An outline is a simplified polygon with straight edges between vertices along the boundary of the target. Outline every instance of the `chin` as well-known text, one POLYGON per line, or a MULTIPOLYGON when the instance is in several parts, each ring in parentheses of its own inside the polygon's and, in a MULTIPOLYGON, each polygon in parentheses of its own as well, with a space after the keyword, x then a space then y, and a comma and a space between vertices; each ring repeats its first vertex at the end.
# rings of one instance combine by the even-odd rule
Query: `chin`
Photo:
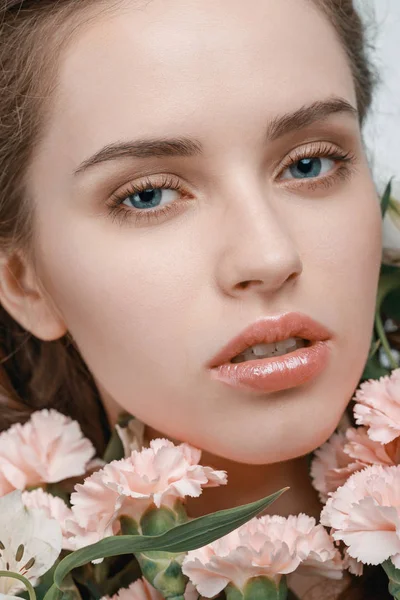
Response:
POLYGON ((263 436, 244 436, 243 431, 239 432, 237 436, 231 436, 227 438, 210 439, 204 440, 199 448, 208 453, 233 462, 251 465, 273 464, 296 459, 311 453, 327 441, 334 432, 338 424, 336 420, 328 424, 325 422, 319 426, 300 430, 297 428, 296 436, 290 435, 282 435, 273 444, 269 440, 269 436, 267 430, 263 436))

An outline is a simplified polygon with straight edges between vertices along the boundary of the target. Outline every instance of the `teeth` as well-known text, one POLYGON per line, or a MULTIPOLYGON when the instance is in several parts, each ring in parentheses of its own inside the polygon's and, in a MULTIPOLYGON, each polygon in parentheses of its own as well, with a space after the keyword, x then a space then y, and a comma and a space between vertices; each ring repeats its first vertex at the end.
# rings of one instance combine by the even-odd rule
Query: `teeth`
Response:
POLYGON ((271 344, 261 344, 253 346, 245 351, 248 352, 253 352, 254 355, 258 357, 263 356, 272 352, 276 351, 276 347, 273 343, 271 344))
POLYGON ((306 341, 299 338, 290 338, 288 339, 269 344, 263 344, 255 345, 235 357, 231 362, 236 363, 263 358, 281 356, 295 350, 306 346, 306 341))

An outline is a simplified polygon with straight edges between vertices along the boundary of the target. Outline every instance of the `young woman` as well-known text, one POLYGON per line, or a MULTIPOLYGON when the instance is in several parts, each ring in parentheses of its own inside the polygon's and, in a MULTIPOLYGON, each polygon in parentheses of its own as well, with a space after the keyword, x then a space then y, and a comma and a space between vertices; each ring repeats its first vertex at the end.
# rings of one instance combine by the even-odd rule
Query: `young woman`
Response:
MULTIPOLYGON (((203 462, 229 471, 229 487, 209 489, 187 509, 192 516, 253 501, 287 485, 292 488, 273 508, 282 515, 303 511, 318 517, 321 508, 308 476, 308 454, 325 441, 336 428, 359 381, 369 351, 381 254, 381 219, 379 203, 363 145, 362 126, 371 101, 374 78, 366 57, 363 28, 351 0, 86 0, 3 0, 0 16, 0 162, 1 421, 3 429, 41 407, 54 407, 79 421, 100 452, 119 413, 126 410, 145 423, 147 440, 160 436, 189 443, 203 450, 203 462)), ((385 584, 375 598, 384 599, 385 584)), ((328 597, 325 585, 318 597, 328 597)))

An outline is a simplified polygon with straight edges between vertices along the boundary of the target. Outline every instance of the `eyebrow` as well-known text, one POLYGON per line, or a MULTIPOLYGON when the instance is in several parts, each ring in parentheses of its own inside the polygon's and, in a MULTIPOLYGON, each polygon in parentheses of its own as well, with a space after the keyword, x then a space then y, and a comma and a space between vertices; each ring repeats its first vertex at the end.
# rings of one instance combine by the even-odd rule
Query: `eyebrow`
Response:
MULTIPOLYGON (((203 155, 203 145, 196 139, 182 137, 180 138, 153 138, 122 142, 118 142, 107 145, 80 164, 73 174, 77 176, 85 172, 90 168, 101 163, 127 158, 182 157, 191 157, 203 155)), ((309 105, 304 106, 293 112, 277 116, 268 123, 266 134, 266 141, 272 142, 294 131, 302 129, 315 123, 326 119, 334 114, 343 113, 358 118, 358 110, 342 97, 332 97, 326 100, 317 101, 309 105)))

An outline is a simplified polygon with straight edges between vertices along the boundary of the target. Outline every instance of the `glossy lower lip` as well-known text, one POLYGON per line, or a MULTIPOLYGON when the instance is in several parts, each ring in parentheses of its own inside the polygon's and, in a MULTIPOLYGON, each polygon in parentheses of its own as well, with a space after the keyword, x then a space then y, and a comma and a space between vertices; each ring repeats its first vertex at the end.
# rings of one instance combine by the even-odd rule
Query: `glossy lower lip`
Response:
POLYGON ((210 369, 211 377, 222 382, 233 388, 268 393, 276 392, 296 387, 312 380, 322 373, 329 363, 330 355, 330 347, 328 341, 315 341, 309 346, 276 358, 269 358, 238 363, 229 363, 210 369))

